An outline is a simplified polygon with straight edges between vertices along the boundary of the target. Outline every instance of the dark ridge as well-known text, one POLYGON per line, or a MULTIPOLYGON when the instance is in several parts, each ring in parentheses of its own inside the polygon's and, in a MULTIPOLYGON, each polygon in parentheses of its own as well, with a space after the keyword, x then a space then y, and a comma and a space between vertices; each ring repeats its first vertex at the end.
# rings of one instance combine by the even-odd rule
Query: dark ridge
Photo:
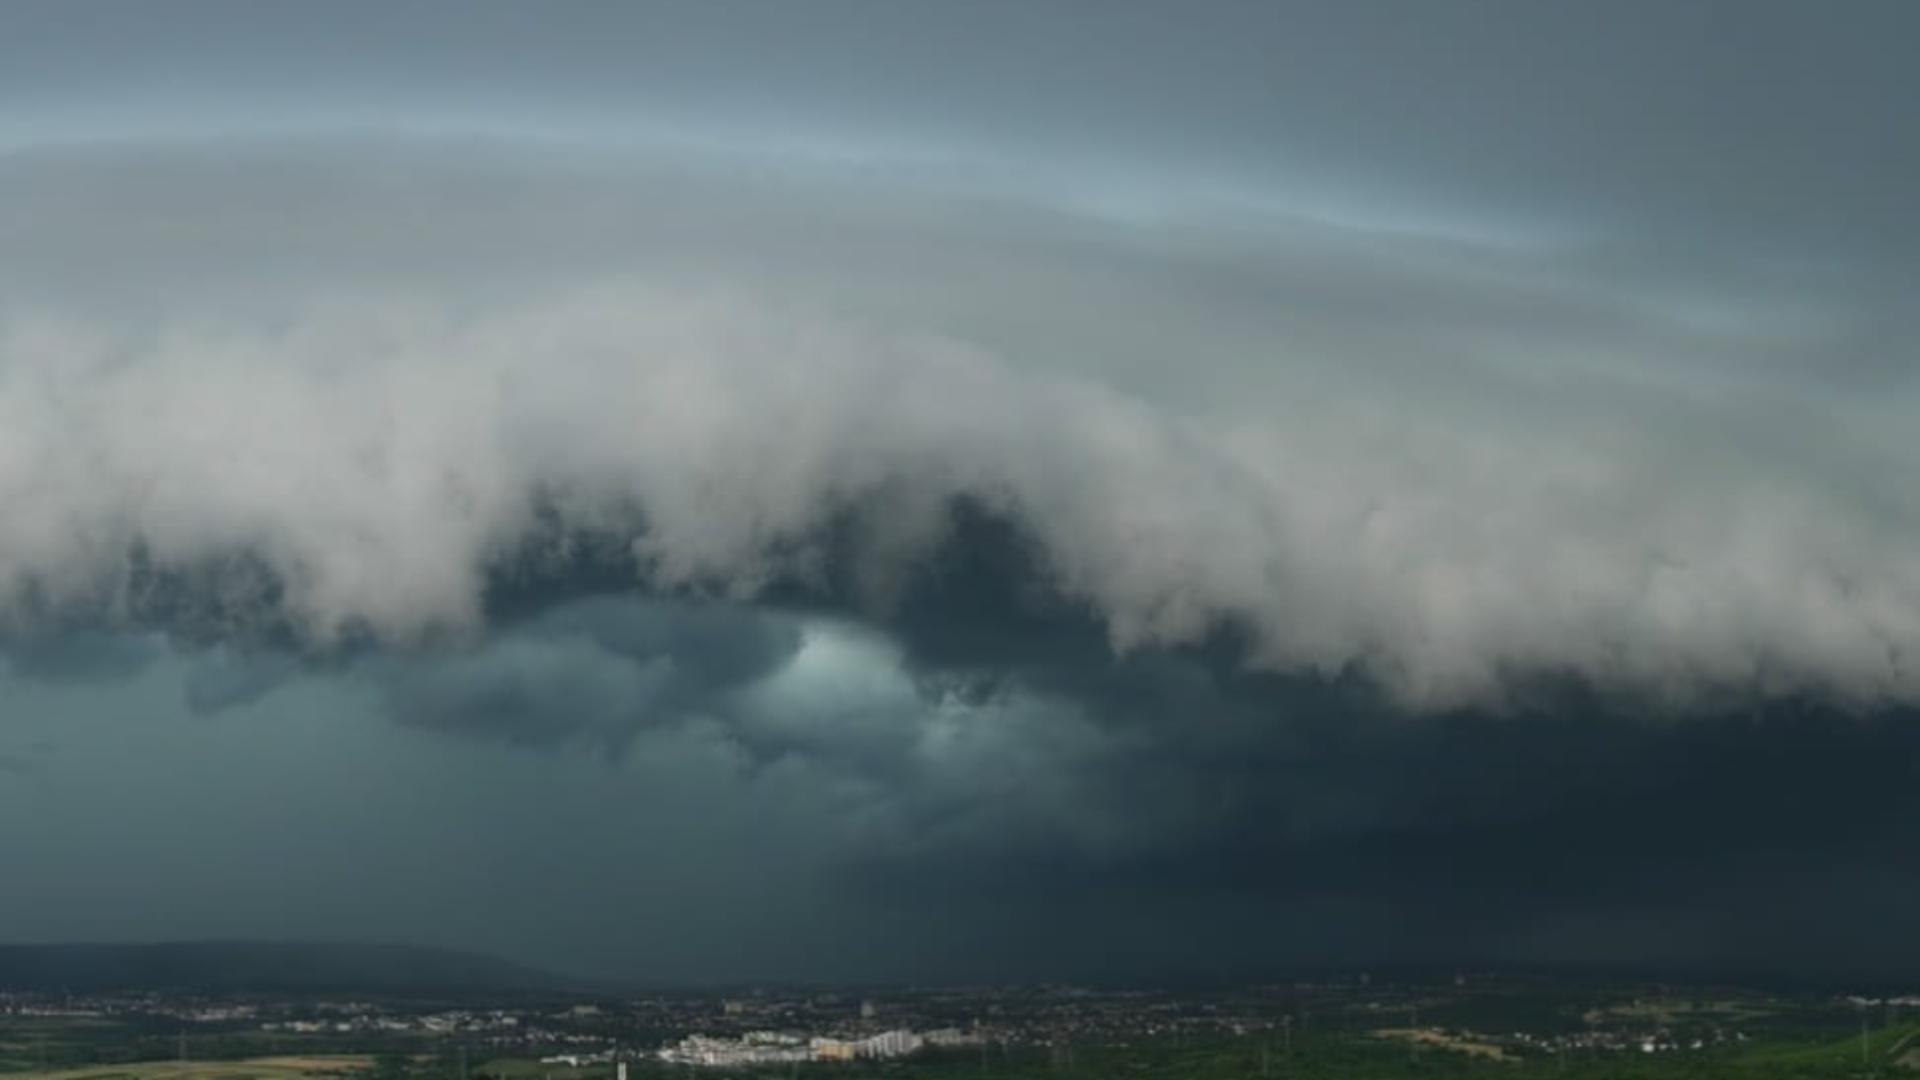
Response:
POLYGON ((143 944, 0 945, 0 990, 94 992, 121 990, 167 990, 218 993, 253 992, 300 993, 343 992, 402 995, 453 992, 527 993, 556 991, 571 985, 567 979, 489 956, 439 948, 396 945, 227 942, 182 942, 143 944))

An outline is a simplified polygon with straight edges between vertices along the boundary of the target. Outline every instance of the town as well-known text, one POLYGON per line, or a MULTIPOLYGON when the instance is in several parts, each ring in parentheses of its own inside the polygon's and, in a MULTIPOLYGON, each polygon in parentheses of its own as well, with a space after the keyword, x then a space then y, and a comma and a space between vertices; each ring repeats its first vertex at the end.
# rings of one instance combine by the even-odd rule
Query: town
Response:
POLYGON ((1080 1063, 1214 1054, 1268 1078, 1279 1066, 1303 1070, 1309 1062, 1473 1059, 1553 1064, 1672 1060, 1711 1064, 1791 1045, 1829 1052, 1837 1060, 1920 1068, 1920 994, 1778 995, 1755 991, 1646 985, 1571 985, 1524 977, 1480 976, 1391 981, 1357 973, 1328 979, 1189 991, 1068 987, 832 989, 744 988, 736 991, 437 1000, 152 991, 84 994, 0 990, 0 1074, 61 1075, 61 1068, 143 1062, 298 1062, 339 1075, 372 1070, 374 1062, 448 1061, 443 1071, 397 1075, 615 1077, 633 1070, 797 1070, 903 1061, 958 1062, 982 1073, 1019 1066, 1071 1072, 1080 1063))

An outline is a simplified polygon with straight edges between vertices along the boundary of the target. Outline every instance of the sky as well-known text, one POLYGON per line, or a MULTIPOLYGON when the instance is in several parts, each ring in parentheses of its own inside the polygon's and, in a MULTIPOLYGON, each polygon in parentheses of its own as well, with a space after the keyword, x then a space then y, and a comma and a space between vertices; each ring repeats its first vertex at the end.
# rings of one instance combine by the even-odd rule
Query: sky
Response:
POLYGON ((1915 290, 1920 287, 1918 8, 1897 0, 1091 2, 67 3, 0 3, 0 615, 0 927, 21 942, 258 938, 468 947, 559 970, 649 982, 1167 980, 1334 966, 1589 966, 1887 979, 1920 965, 1920 512, 1915 290))

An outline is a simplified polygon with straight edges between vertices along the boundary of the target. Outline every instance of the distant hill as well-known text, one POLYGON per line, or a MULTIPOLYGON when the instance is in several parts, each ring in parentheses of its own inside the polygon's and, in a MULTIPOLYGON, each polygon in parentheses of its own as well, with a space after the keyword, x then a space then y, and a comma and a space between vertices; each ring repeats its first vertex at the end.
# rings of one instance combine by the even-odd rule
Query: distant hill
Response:
POLYGON ((386 945, 228 942, 189 942, 146 944, 0 945, 0 989, 90 992, 123 989, 165 989, 213 992, 253 991, 295 993, 431 994, 441 992, 541 992, 568 988, 570 980, 488 956, 438 948, 386 945))

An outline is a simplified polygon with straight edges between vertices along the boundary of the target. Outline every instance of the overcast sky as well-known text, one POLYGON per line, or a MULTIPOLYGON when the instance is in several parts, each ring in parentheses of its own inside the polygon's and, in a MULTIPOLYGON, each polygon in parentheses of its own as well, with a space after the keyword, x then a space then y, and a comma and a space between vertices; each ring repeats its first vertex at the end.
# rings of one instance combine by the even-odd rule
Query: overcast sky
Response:
POLYGON ((245 937, 408 941, 471 947, 561 969, 653 980, 1154 978, 1323 964, 1568 963, 1883 974, 1920 963, 1920 572, 1916 362, 1920 165, 1912 3, 1753 0, 1158 3, 46 3, 0 4, 0 921, 24 941, 245 937))

